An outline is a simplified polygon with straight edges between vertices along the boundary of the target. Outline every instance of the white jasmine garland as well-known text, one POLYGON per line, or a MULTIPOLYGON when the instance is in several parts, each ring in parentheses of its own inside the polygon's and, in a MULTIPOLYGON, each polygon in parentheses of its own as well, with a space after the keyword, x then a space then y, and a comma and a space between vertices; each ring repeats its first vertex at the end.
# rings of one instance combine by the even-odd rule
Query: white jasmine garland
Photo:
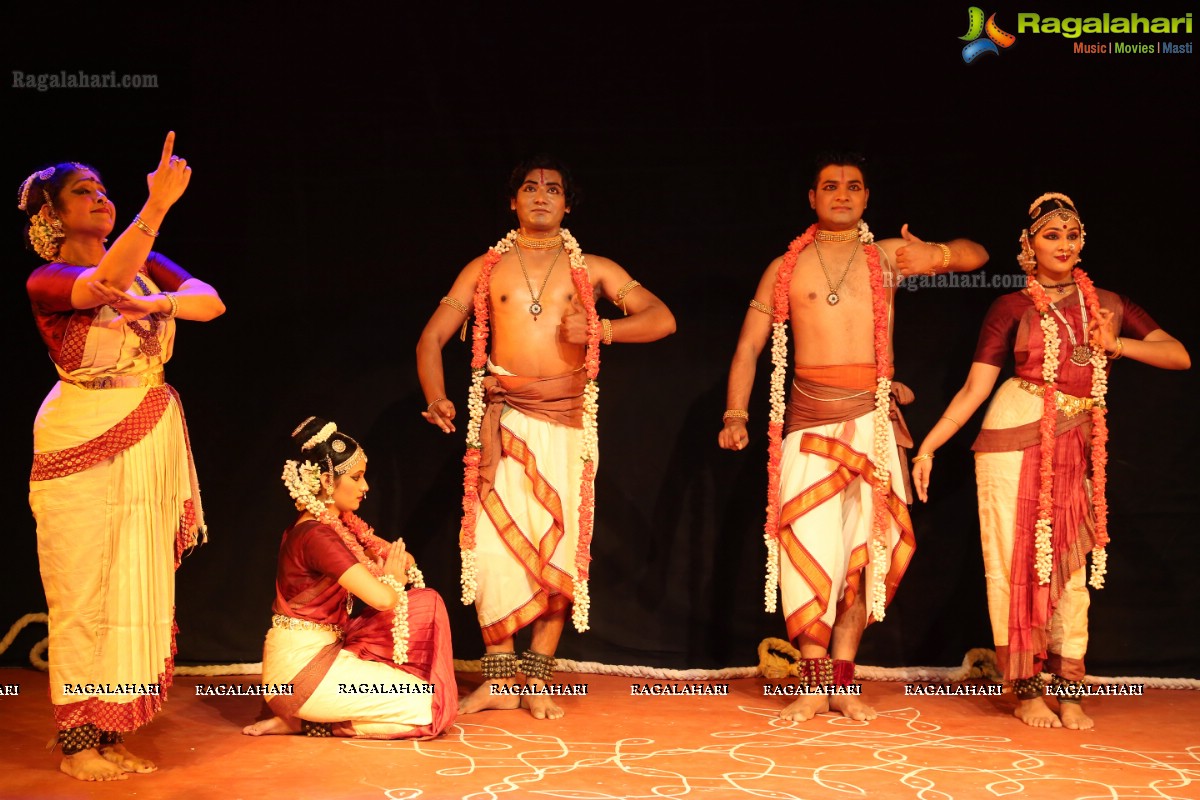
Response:
MULTIPOLYGON (((874 430, 872 458, 875 478, 882 487, 890 487, 889 457, 895 448, 890 417, 891 393, 891 379, 879 376, 875 396, 874 430)), ((872 527, 872 564, 873 589, 871 597, 871 613, 876 621, 883 621, 886 609, 886 577, 891 566, 886 539, 887 531, 872 527)), ((886 502, 886 488, 881 494, 885 497, 875 497, 874 502, 886 502)))
POLYGON ((331 435, 337 431, 336 423, 329 422, 324 426, 301 446, 301 451, 306 451, 317 445, 326 441, 331 435))
POLYGON ((870 244, 874 242, 874 237, 865 220, 860 219, 857 227, 859 235, 859 239, 862 244, 870 244))
POLYGON ((284 465, 282 479, 297 509, 307 511, 316 518, 326 511, 325 506, 315 495, 321 491, 320 475, 322 467, 307 460, 302 463, 295 460, 287 460, 284 465))
POLYGON ((786 322, 774 322, 772 326, 772 340, 771 355, 774 368, 772 372, 770 384, 770 404, 769 421, 782 424, 785 418, 786 404, 787 344, 786 322))
POLYGON ((378 579, 383 583, 393 589, 397 596, 397 605, 391 610, 392 616, 393 660, 398 666, 406 663, 408 659, 408 642, 409 634, 408 611, 408 596, 402 583, 396 578, 390 574, 385 573, 378 579))
POLYGON ((574 581, 574 598, 572 612, 572 623, 579 632, 584 632, 589 629, 590 599, 589 583, 587 579, 574 581))
POLYGON ((473 549, 460 548, 461 563, 462 567, 460 581, 462 588, 462 601, 464 605, 470 605, 474 603, 477 595, 477 571, 475 553, 473 549))
MULTIPOLYGON (((1058 331, 1058 323, 1052 314, 1042 312, 1040 322, 1044 340, 1044 354, 1042 366, 1042 375, 1046 392, 1051 391, 1057 379, 1058 359, 1061 342, 1058 331)), ((1039 585, 1048 585, 1053 568, 1052 520, 1040 516, 1035 525, 1035 566, 1039 585)))

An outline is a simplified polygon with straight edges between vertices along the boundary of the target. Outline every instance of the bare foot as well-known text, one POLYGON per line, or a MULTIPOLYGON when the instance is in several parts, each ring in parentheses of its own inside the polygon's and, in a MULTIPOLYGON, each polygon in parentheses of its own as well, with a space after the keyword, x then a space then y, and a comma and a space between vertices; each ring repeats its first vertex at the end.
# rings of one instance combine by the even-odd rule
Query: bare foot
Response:
POLYGON ((500 690, 515 687, 515 680, 495 679, 484 682, 468 696, 459 701, 458 714, 469 714, 487 710, 510 710, 518 708, 521 703, 521 698, 515 691, 511 694, 501 692, 500 690), (495 693, 492 687, 496 687, 495 693))
MULTIPOLYGON (((545 694, 531 694, 522 696, 522 705, 527 708, 535 719, 560 719, 566 714, 553 700, 553 696, 545 694)), ((535 690, 544 689, 545 683, 538 679, 528 678, 525 685, 528 689, 535 690)))
POLYGON ((1013 715, 1031 727, 1046 728, 1055 728, 1062 727, 1062 723, 1059 718, 1046 704, 1042 697, 1035 697, 1028 700, 1019 700, 1018 705, 1013 715))
POLYGON ((1094 721, 1082 711, 1081 704, 1072 702, 1060 702, 1060 716, 1063 727, 1074 730, 1089 730, 1094 728, 1094 721))
POLYGON ((863 702, 860 696, 850 695, 834 695, 830 700, 831 709, 840 713, 846 718, 858 721, 873 720, 877 718, 878 714, 874 709, 863 702))
POLYGON ((825 694, 806 694, 800 696, 794 701, 779 712, 780 719, 801 722, 814 718, 817 714, 829 711, 829 697, 825 694))
POLYGON ((65 756, 60 763, 60 770, 71 777, 84 781, 101 781, 124 780, 129 776, 118 765, 103 758, 96 749, 91 748, 69 756, 65 756))
POLYGON ((100 745, 99 752, 103 758, 117 765, 125 772, 145 774, 157 771, 157 766, 151 761, 133 754, 121 743, 107 745, 100 745))
POLYGON ((299 719, 294 717, 290 722, 279 716, 274 717, 254 723, 243 728, 243 734, 253 736, 298 734, 301 729, 299 719))

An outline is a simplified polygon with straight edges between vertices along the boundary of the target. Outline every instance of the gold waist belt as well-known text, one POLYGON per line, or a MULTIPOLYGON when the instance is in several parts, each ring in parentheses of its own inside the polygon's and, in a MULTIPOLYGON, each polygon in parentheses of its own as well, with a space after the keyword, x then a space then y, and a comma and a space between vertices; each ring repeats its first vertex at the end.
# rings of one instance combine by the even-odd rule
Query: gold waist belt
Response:
MULTIPOLYGON (((1055 403, 1057 410, 1069 418, 1092 409, 1095 403, 1095 399, 1074 396, 1055 390, 1055 403)), ((1037 384, 1024 379, 1013 378, 1018 384, 1020 388, 1038 397, 1044 397, 1045 389, 1043 385, 1037 384)))
POLYGON ((159 369, 134 375, 99 376, 92 378, 75 378, 59 376, 62 381, 83 389, 95 390, 117 388, 159 387, 165 385, 163 369, 159 369))
POLYGON ((340 639, 343 634, 341 626, 330 623, 319 623, 292 617, 285 615, 275 614, 272 618, 272 627, 290 630, 313 631, 323 631, 335 633, 340 639))

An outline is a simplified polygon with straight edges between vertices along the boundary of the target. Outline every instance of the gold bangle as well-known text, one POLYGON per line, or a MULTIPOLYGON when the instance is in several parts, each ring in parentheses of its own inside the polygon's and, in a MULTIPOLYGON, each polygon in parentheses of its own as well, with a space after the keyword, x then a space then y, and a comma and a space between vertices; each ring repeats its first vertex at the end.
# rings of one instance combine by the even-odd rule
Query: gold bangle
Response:
POLYGON ((951 252, 949 246, 943 243, 933 243, 942 250, 943 258, 941 269, 944 271, 949 271, 949 266, 951 258, 951 252))
POLYGON ((135 215, 133 219, 132 224, 140 230, 152 237, 155 238, 159 237, 160 231, 151 227, 143 221, 139 215, 135 215))
POLYGON ((921 461, 929 459, 930 460, 934 458, 934 453, 921 453, 911 459, 912 463, 915 464, 921 461))
POLYGON ((1116 343, 1116 347, 1112 355, 1108 356, 1110 361, 1114 361, 1123 357, 1123 342, 1121 338, 1117 336, 1116 343))
POLYGON ((749 303, 750 307, 769 316, 773 316, 773 309, 765 304, 755 299, 751 299, 749 303))
POLYGON ((427 407, 427 413, 431 412, 432 406, 443 400, 448 399, 444 396, 442 396, 429 403, 427 407))
POLYGON ((625 296, 634 289, 642 285, 636 280, 631 280, 619 290, 616 296, 616 304, 620 306, 624 314, 628 316, 628 312, 625 306, 625 296))
POLYGON ((602 329, 602 343, 606 345, 611 345, 613 342, 613 333, 612 322, 606 318, 602 318, 600 321, 602 329))
POLYGON ((944 415, 940 418, 949 420, 959 428, 961 429, 961 424, 952 418, 944 415))
POLYGON ((740 419, 748 422, 748 411, 737 409, 727 409, 724 413, 722 418, 723 420, 730 419, 740 419))
POLYGON ((466 305, 454 298, 449 296, 444 296, 439 302, 452 308, 465 315, 469 315, 469 311, 466 305))
POLYGON ((165 316, 166 319, 171 319, 175 318, 178 312, 178 301, 173 292, 163 292, 163 296, 167 298, 170 304, 171 308, 169 312, 165 316))

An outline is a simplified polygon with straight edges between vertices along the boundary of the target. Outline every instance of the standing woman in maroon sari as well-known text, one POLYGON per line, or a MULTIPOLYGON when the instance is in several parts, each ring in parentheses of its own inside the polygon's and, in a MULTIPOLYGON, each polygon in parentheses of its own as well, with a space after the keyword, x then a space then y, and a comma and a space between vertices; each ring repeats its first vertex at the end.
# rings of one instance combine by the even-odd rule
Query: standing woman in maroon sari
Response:
POLYGON ((986 316, 969 376, 914 456, 912 478, 918 496, 926 502, 934 454, 988 398, 1010 353, 1015 357, 1016 374, 996 391, 975 444, 979 512, 990 616, 998 661, 1017 698, 1016 716, 1030 726, 1090 729, 1094 722, 1082 710, 1089 597, 1087 587, 1102 588, 1106 571, 1107 507, 1105 496, 1107 423, 1105 401, 1110 363, 1125 356, 1164 369, 1189 369, 1190 359, 1186 349, 1129 299, 1095 287, 1079 265, 1085 230, 1074 203, 1065 195, 1053 193, 1040 196, 1029 208, 1029 226, 1022 232, 1019 262, 1028 275, 1026 289, 997 298, 986 316), (1052 674, 1050 693, 1058 699, 1057 714, 1046 702, 1042 672, 1052 674), (1090 581, 1086 576, 1088 551, 1093 555, 1090 581))
POLYGON ((37 524, 39 565, 48 606, 50 693, 63 754, 61 771, 83 781, 112 780, 156 770, 154 763, 125 749, 122 736, 149 722, 162 705, 172 680, 175 648, 174 573, 183 552, 204 537, 204 518, 179 395, 164 380, 164 366, 173 355, 177 320, 209 321, 226 310, 215 290, 152 249, 168 211, 188 187, 192 169, 173 152, 174 134, 168 133, 156 170, 148 176, 149 197, 130 225, 108 246, 117 214, 97 170, 71 161, 34 172, 20 187, 17 207, 25 213, 30 245, 45 262, 26 281, 35 319, 59 378, 43 402, 34 424, 34 455, 29 498, 37 524))
POLYGON ((327 421, 310 416, 292 434, 301 458, 285 461, 283 480, 301 515, 285 533, 280 547, 272 625, 264 644, 263 677, 267 701, 274 716, 243 728, 245 735, 303 733, 307 735, 376 738, 428 738, 442 733, 457 715, 457 694, 447 614, 439 594, 424 587, 423 578, 401 540, 388 544, 355 514, 368 490, 365 453, 358 442, 327 421), (350 616, 356 597, 368 606, 359 615, 350 616))

